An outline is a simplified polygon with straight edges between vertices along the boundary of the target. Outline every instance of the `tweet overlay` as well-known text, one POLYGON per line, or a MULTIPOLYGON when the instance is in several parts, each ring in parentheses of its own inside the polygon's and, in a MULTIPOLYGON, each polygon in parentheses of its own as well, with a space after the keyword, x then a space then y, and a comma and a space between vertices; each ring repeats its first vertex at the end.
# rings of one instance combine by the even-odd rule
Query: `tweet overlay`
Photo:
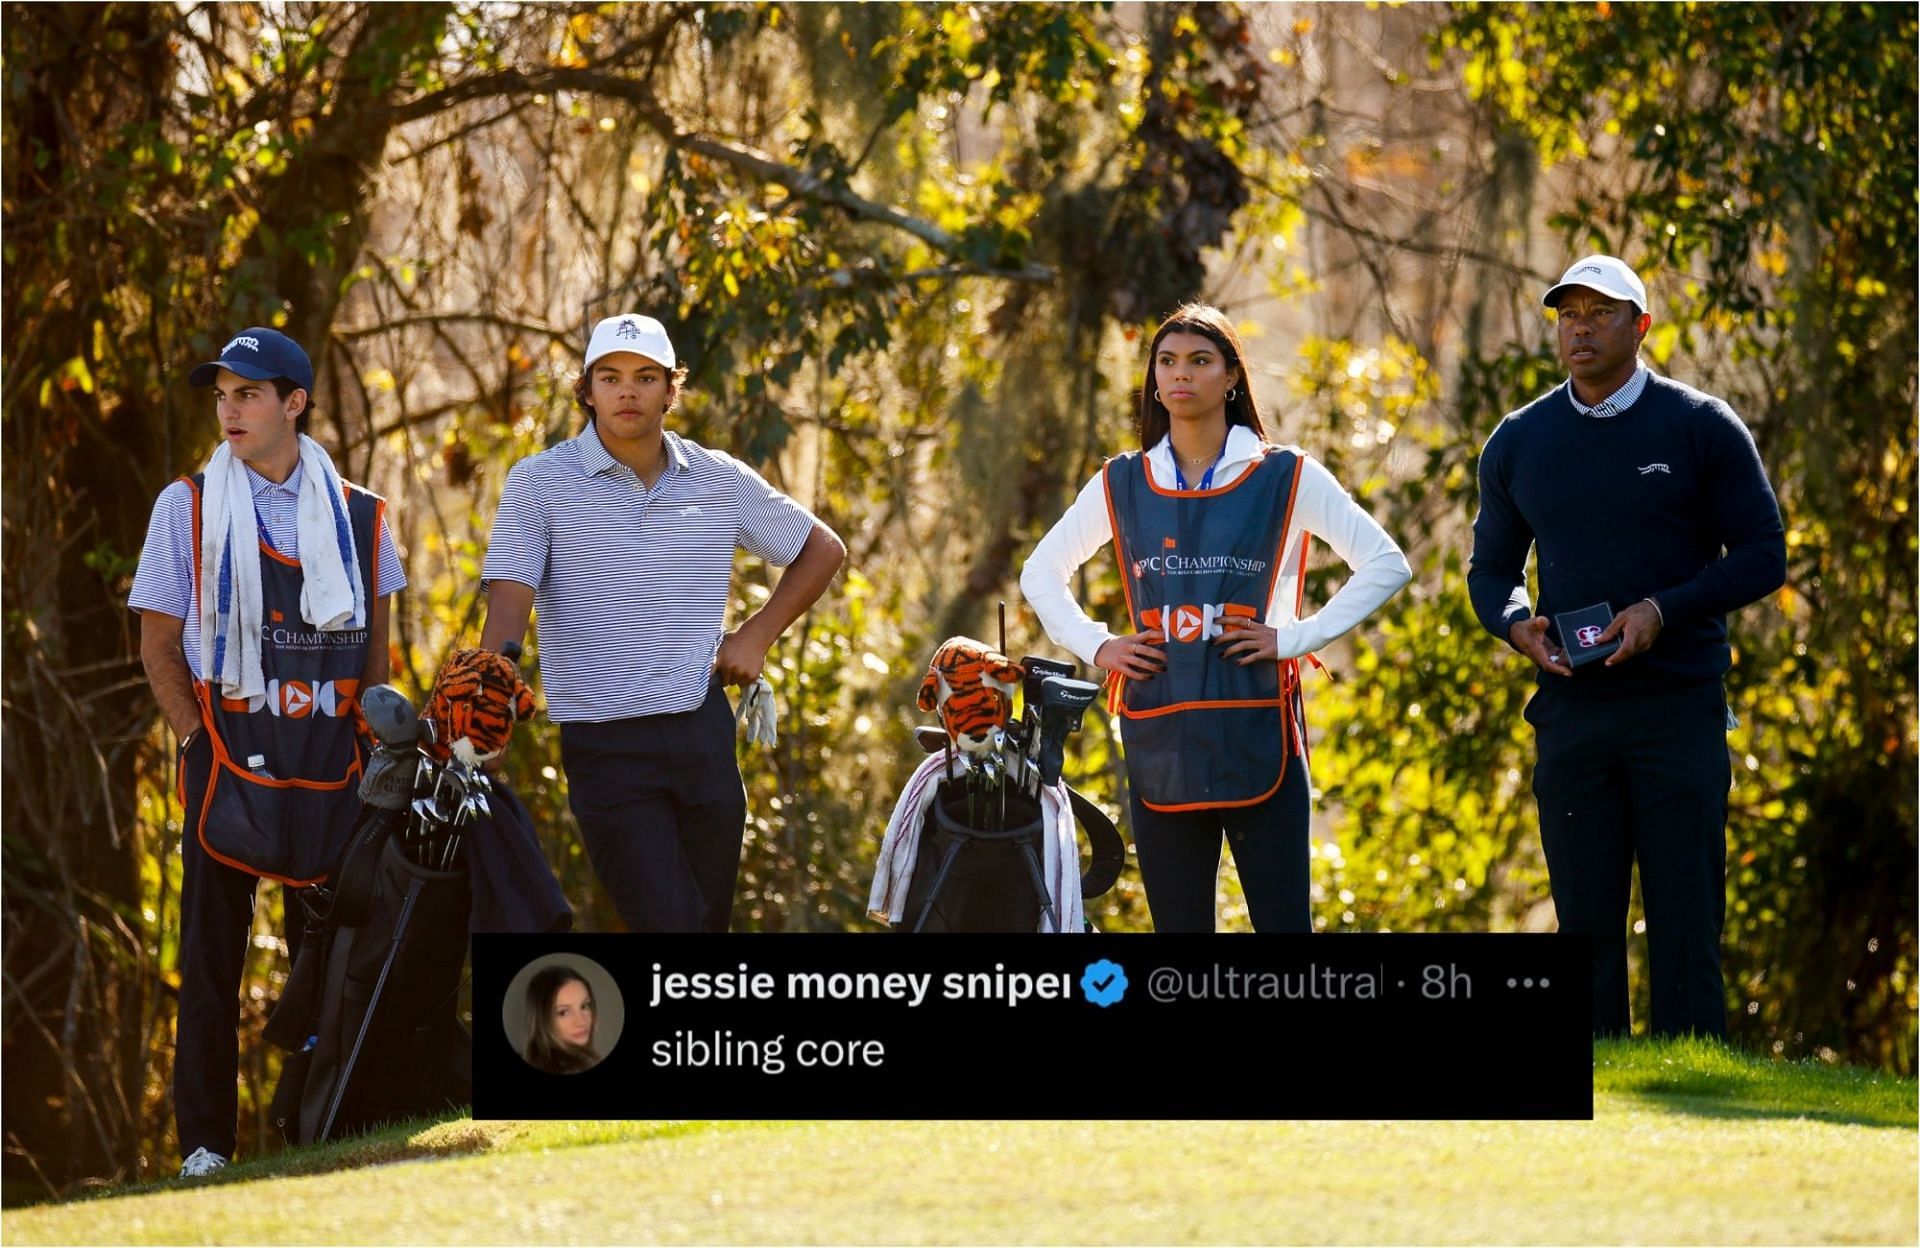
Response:
POLYGON ((1584 938, 1554 935, 1375 935, 1309 936, 1091 935, 1076 939, 973 935, 893 939, 869 934, 474 936, 474 1116, 501 1119, 760 1118, 1444 1118, 1592 1118, 1589 958, 1584 938), (606 968, 625 1006, 618 1049, 600 1051, 590 992, 554 989, 526 1001, 527 967, 571 962, 606 968))

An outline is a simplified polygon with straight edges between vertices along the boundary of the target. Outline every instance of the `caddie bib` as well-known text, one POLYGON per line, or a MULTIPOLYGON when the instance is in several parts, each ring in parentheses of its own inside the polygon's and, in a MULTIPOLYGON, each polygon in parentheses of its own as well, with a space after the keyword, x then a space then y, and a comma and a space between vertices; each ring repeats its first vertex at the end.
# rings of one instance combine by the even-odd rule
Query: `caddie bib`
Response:
POLYGON ((1241 664, 1215 641, 1243 621, 1264 623, 1275 588, 1299 475, 1296 454, 1270 447, 1249 470, 1225 487, 1188 491, 1167 490, 1150 480, 1144 455, 1133 451, 1110 460, 1103 473, 1119 566, 1134 632, 1157 628, 1165 635, 1166 670, 1145 681, 1121 681, 1115 693, 1131 786, 1147 807, 1164 811, 1248 806, 1277 792, 1288 760, 1298 697, 1297 662, 1241 664))
MULTIPOLYGON (((197 687, 203 721, 213 747, 213 763, 196 833, 209 855, 228 866, 302 887, 321 881, 333 867, 359 813, 358 782, 364 763, 353 714, 370 640, 368 627, 321 630, 303 620, 300 603, 304 579, 300 562, 277 551, 263 538, 260 543, 262 593, 261 660, 266 693, 245 700, 223 697, 215 680, 202 680, 197 687)), ((375 550, 382 499, 348 485, 345 497, 370 618, 378 592, 375 550)), ((200 555, 202 477, 188 478, 194 492, 195 610, 199 601, 200 555)))

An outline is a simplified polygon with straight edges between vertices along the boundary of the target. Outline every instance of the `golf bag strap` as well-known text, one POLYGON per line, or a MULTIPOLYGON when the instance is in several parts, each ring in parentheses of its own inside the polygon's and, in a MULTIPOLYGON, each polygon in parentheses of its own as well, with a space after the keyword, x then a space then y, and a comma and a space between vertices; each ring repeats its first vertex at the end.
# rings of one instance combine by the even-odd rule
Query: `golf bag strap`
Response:
POLYGON ((1101 896, 1112 888, 1123 869, 1125 858, 1125 844, 1114 823, 1099 806, 1071 786, 1067 786, 1071 810, 1076 821, 1086 830, 1091 851, 1091 860, 1081 883, 1082 900, 1101 896))

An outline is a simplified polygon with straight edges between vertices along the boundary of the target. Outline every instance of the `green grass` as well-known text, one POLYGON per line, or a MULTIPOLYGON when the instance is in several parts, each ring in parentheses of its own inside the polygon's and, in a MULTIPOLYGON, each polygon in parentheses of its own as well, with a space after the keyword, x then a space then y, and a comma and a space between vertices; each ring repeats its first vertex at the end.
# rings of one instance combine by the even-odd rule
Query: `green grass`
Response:
POLYGON ((1917 1082, 1856 1067, 1829 1066, 1816 1062, 1771 1062, 1705 1040, 1596 1043, 1595 1062, 1595 1097, 1610 1093, 1658 1104, 1673 1111, 1728 1117, 1756 1116, 1798 1118, 1872 1126, 1916 1128, 1917 1082))
POLYGON ((1765 1062, 1706 1043, 1599 1045, 1594 1122, 512 1123, 446 1122, 395 1128, 347 1144, 259 1159, 206 1184, 165 1183, 5 1214, 8 1243, 180 1242, 477 1243, 1136 1243, 1914 1243, 1919 1205, 1915 1082, 1849 1069, 1765 1062))

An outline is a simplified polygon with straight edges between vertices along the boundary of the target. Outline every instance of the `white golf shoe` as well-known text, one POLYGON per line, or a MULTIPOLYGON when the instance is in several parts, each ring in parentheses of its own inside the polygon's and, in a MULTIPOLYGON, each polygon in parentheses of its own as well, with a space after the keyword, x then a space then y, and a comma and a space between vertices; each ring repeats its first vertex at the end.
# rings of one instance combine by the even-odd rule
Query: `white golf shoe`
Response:
POLYGON ((228 1164, 226 1158, 202 1146, 184 1160, 179 1177, 183 1178, 196 1178, 208 1176, 222 1169, 228 1164))

